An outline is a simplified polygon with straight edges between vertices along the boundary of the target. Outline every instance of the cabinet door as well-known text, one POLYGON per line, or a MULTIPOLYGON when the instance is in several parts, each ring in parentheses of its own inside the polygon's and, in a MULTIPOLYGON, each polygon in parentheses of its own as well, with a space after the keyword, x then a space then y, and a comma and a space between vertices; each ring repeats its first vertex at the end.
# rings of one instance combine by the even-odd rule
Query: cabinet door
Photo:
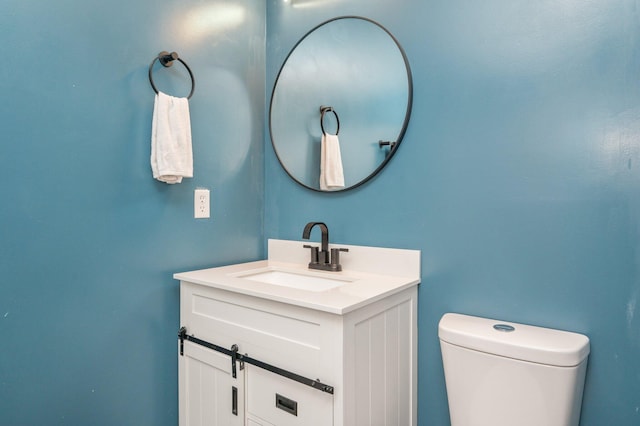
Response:
POLYGON ((266 422, 265 420, 252 417, 250 414, 247 414, 247 426, 275 426, 270 423, 266 422))
POLYGON ((244 371, 237 368, 237 378, 233 378, 231 372, 231 358, 225 355, 185 340, 183 355, 178 354, 179 360, 179 426, 244 426, 244 371))

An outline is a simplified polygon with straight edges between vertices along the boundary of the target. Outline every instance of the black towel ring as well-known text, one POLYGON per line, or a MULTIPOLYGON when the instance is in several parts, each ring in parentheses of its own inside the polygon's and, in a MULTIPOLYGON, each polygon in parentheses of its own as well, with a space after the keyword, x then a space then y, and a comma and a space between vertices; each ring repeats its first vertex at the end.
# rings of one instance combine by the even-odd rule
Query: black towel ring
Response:
POLYGON ((320 107, 321 117, 320 121, 322 132, 325 136, 327 133, 324 127, 324 119, 325 113, 329 112, 333 112, 334 115, 336 120, 337 126, 337 127, 335 135, 337 136, 338 134, 340 129, 340 125, 339 118, 335 110, 330 106, 322 106, 320 107))
POLYGON ((158 59, 164 67, 169 67, 173 65, 173 61, 177 60, 182 63, 187 70, 190 76, 192 84, 191 90, 187 98, 187 100, 191 98, 194 92, 195 86, 195 80, 192 72, 188 65, 181 59, 177 56, 179 55, 175 52, 169 53, 165 51, 161 51, 158 55, 150 64, 148 73, 150 82, 153 89, 156 94, 158 94, 158 90, 155 85, 153 80, 152 73, 153 66, 158 59))

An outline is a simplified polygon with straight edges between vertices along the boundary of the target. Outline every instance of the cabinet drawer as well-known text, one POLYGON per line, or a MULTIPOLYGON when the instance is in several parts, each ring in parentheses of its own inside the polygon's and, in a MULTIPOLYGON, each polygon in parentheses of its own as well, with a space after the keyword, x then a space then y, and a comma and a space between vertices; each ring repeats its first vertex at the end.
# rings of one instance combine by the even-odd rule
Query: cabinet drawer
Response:
POLYGON ((247 370, 247 411, 254 416, 262 419, 272 424, 280 426, 333 426, 333 395, 314 389, 261 369, 249 366, 247 370))

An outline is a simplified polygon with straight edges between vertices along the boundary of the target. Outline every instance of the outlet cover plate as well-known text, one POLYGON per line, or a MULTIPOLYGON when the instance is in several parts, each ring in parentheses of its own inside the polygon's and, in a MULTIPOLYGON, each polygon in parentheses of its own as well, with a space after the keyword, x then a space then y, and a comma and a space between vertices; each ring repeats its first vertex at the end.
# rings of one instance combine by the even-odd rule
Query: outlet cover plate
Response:
POLYGON ((194 195, 194 218, 210 218, 210 191, 207 189, 200 188, 195 190, 194 195))

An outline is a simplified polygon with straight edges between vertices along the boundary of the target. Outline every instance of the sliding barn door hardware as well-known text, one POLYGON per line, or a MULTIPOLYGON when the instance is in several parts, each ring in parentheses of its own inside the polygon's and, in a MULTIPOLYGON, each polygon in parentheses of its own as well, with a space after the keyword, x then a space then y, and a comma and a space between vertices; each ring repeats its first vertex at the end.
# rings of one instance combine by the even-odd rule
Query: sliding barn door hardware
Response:
POLYGON ((233 379, 237 377, 236 364, 238 361, 240 370, 244 369, 244 362, 266 370, 278 375, 282 376, 326 393, 334 394, 334 387, 323 383, 319 379, 313 380, 284 369, 272 365, 251 357, 246 354, 239 353, 238 345, 234 344, 230 349, 225 348, 187 334, 187 327, 181 327, 178 336, 180 340, 180 356, 184 355, 184 341, 187 340, 191 342, 224 354, 231 358, 231 367, 233 379))

